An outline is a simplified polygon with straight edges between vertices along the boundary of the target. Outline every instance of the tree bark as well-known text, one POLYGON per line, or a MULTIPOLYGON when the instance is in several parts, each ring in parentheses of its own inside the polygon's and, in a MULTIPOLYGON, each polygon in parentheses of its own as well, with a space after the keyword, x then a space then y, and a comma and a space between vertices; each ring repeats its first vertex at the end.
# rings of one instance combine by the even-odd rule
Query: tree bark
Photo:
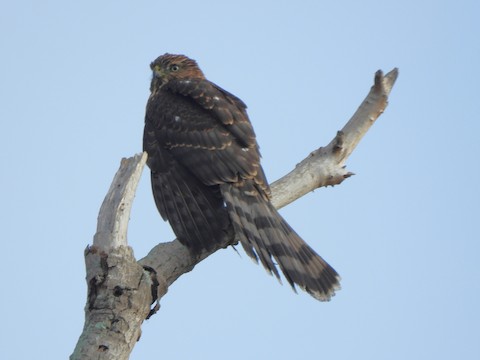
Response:
MULTIPOLYGON (((156 245, 147 256, 137 262, 133 256, 133 252, 127 242, 127 230, 131 207, 135 193, 146 159, 146 152, 127 159, 123 159, 99 212, 97 229, 92 246, 87 247, 85 255, 88 289, 87 303, 85 307, 85 325, 74 351, 69 359, 128 359, 133 348, 141 333, 141 324, 158 310, 161 297, 165 295, 169 287, 177 278, 193 269, 195 265, 217 250, 226 247, 228 243, 220 244, 210 252, 205 252, 195 257, 177 240, 156 245)), ((354 174, 346 170, 345 163, 361 139, 386 108, 388 96, 398 76, 398 70, 394 69, 384 76, 380 70, 375 75, 374 84, 366 98, 349 121, 336 135, 329 144, 314 151, 288 174, 272 184, 272 203, 278 208, 285 206, 314 189, 324 186, 339 184, 354 174)))

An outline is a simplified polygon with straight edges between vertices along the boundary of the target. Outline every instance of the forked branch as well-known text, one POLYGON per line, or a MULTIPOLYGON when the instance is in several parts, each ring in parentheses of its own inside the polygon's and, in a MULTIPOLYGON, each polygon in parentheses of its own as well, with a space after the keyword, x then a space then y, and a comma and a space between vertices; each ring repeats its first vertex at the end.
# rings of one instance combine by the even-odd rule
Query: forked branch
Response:
MULTIPOLYGON (((145 258, 136 262, 131 248, 127 245, 127 227, 130 215, 130 211, 139 179, 146 160, 146 154, 140 154, 128 159, 123 159, 99 213, 97 231, 92 246, 87 248, 85 253, 88 289, 88 297, 85 309, 86 318, 84 328, 71 359, 127 359, 140 335, 142 322, 158 309, 158 300, 166 293, 169 286, 181 275, 192 270, 196 264, 218 249, 228 246, 229 244, 219 244, 216 250, 193 257, 187 249, 176 240, 156 245, 145 258), (150 308, 156 300, 157 306, 150 308)), ((388 96, 398 76, 398 70, 394 69, 384 76, 380 70, 375 75, 374 84, 366 98, 346 125, 336 135, 329 144, 314 151, 288 174, 272 184, 273 204, 278 208, 282 207, 315 189, 323 186, 339 184, 353 174, 347 170, 344 164, 364 135, 386 108, 388 96)))

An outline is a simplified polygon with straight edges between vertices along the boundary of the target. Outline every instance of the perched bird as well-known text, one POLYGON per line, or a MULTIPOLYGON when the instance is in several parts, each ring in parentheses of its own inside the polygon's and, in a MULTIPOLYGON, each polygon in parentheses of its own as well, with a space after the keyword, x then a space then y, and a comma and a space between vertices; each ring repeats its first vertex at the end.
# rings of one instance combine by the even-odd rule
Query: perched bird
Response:
POLYGON ((260 261, 267 271, 281 280, 275 261, 294 290, 296 285, 320 301, 328 301, 340 287, 338 273, 316 253, 285 221, 270 202, 270 189, 260 162, 260 154, 254 131, 242 100, 206 79, 195 61, 183 55, 164 54, 151 63, 152 77, 146 112, 143 146, 148 155, 147 163, 151 170, 151 181, 155 203, 162 217, 170 223, 179 241, 195 255, 226 241, 230 244, 240 242, 247 254, 256 261, 260 261))

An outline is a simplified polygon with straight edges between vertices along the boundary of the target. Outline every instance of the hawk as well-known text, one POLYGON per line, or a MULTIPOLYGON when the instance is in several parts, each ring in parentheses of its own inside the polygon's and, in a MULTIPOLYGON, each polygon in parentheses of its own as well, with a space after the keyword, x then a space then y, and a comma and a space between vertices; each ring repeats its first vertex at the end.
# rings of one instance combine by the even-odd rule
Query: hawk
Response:
POLYGON ((151 182, 155 203, 162 217, 170 223, 179 241, 195 255, 220 245, 240 243, 248 255, 256 262, 260 261, 267 271, 280 279, 278 266, 293 289, 298 286, 318 300, 328 301, 340 287, 338 273, 314 251, 288 224, 270 202, 270 188, 260 162, 259 147, 243 101, 214 83, 207 80, 195 61, 183 55, 175 55, 166 53, 155 60, 149 65, 153 73, 146 111, 143 146, 148 155, 147 163, 151 171, 151 182))

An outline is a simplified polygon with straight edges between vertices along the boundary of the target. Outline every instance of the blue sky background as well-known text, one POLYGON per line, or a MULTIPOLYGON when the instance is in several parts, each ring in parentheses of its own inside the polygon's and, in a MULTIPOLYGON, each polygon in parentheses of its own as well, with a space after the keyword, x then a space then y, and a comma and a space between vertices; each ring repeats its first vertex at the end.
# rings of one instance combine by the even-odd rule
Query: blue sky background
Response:
MULTIPOLYGON (((336 187, 316 190, 281 211, 291 224, 342 276, 342 289, 330 303, 319 303, 305 294, 296 295, 286 286, 281 286, 247 258, 229 249, 218 252, 176 282, 162 300, 160 313, 144 323, 142 337, 130 358, 209 359, 476 359, 480 358, 479 179, 479 123, 480 5, 474 1, 216 1, 13 1, 0 3, 0 140, 2 205, 0 211, 2 229, 0 358, 7 359, 65 359, 72 351, 82 329, 86 291, 83 251, 95 233, 97 212, 121 159, 141 151, 144 112, 150 79, 149 62, 164 52, 183 53, 197 59, 208 78, 246 101, 261 146, 265 171, 272 182, 316 148, 326 144, 351 116, 371 87, 375 70, 399 67, 400 76, 390 98, 390 105, 348 160, 348 169, 358 174, 336 187)), ((174 239, 170 227, 159 218, 151 196, 149 178, 145 170, 134 204, 128 237, 138 259, 157 243, 174 239)))

